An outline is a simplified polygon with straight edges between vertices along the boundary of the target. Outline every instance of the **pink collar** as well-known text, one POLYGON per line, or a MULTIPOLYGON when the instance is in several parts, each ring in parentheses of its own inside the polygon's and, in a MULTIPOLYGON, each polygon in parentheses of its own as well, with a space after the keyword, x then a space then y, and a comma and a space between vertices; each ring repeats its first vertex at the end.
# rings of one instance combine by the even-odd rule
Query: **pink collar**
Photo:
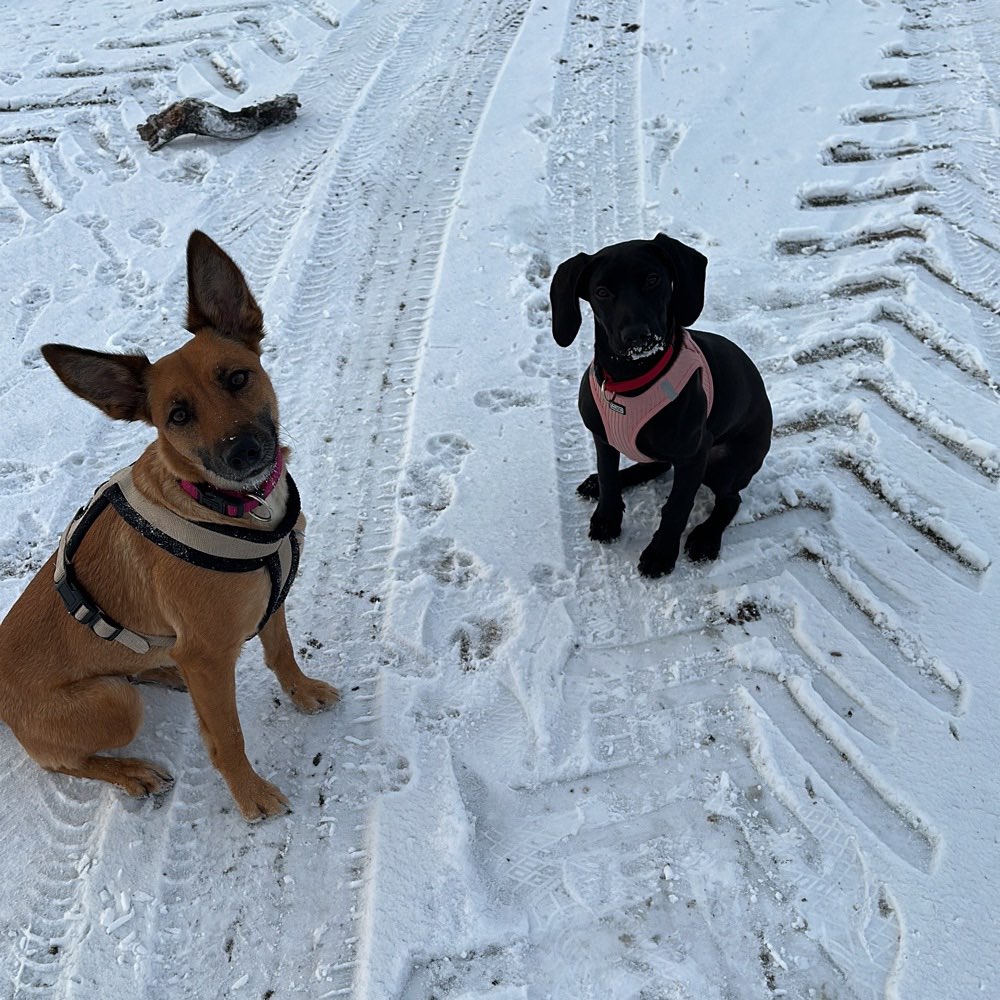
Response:
MULTIPOLYGON (((197 502, 215 512, 238 518, 262 505, 277 485, 284 470, 283 457, 280 447, 277 451, 274 466, 269 476, 258 489, 245 493, 217 488, 207 484, 196 485, 186 480, 179 480, 179 484, 183 490, 197 502)), ((262 520, 270 520, 268 516, 262 520)))

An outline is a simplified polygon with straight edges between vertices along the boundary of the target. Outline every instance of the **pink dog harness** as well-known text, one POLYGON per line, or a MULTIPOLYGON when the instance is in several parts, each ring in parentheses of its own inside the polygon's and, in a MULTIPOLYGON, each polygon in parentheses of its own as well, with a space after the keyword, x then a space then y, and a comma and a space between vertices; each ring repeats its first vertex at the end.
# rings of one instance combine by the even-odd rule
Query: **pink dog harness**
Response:
POLYGON ((636 440, 643 427, 657 414, 675 400, 696 372, 701 372, 701 385, 707 400, 706 415, 711 412, 714 396, 714 384, 710 369, 703 353, 688 332, 683 330, 680 350, 670 367, 640 393, 633 396, 620 396, 619 392, 631 383, 613 383, 606 379, 598 381, 593 362, 589 370, 591 391, 601 417, 608 443, 634 462, 647 463, 657 461, 638 450, 636 440))

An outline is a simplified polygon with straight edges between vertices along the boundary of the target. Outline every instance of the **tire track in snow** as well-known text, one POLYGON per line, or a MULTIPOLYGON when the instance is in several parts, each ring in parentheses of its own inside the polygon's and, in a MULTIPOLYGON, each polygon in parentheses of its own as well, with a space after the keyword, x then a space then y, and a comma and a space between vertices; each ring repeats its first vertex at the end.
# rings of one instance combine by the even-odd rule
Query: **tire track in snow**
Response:
MULTIPOLYGON (((15 900, 7 935, 12 952, 4 958, 5 971, 14 996, 62 995, 68 984, 72 967, 89 928, 81 901, 93 844, 97 836, 95 817, 106 813, 110 804, 106 795, 102 801, 101 790, 57 777, 42 775, 43 780, 30 787, 31 809, 26 811, 37 825, 29 836, 42 838, 53 848, 39 866, 32 884, 15 900)), ((7 835, 28 838, 30 833, 15 822, 7 835)))
MULTIPOLYGON (((324 570, 333 581, 379 603, 386 592, 394 559, 396 510, 400 497, 400 462, 405 449, 413 385, 446 232, 464 167, 497 74, 524 16, 525 3, 496 2, 458 9, 445 20, 434 3, 421 4, 402 42, 400 59, 385 66, 371 87, 352 127, 351 139, 339 152, 311 247, 314 272, 305 274, 287 323, 292 342, 298 329, 332 329, 331 368, 314 372, 326 384, 313 395, 326 403, 312 409, 317 428, 329 427, 323 438, 328 466, 314 471, 316 493, 336 505, 326 548, 332 554, 324 570), (331 269, 339 293, 332 297, 314 280, 331 269), (345 487, 329 495, 330 470, 345 487), (371 178, 395 177, 395 184, 371 183, 371 178)), ((361 794, 356 796, 352 863, 356 868, 349 942, 329 975, 333 996, 350 990, 355 966, 363 977, 375 947, 362 916, 369 865, 367 808, 385 774, 386 738, 379 711, 378 680, 388 649, 372 656, 369 642, 382 631, 377 604, 365 622, 341 629, 359 645, 356 668, 371 685, 373 701, 364 706, 353 730, 361 794)), ((388 790, 407 779, 408 764, 401 758, 391 769, 388 790)))
MULTIPOLYGON (((291 170, 292 183, 275 206, 250 205, 227 224, 248 230, 245 240, 253 249, 247 271, 252 286, 271 280, 265 307, 276 355, 270 360, 293 442, 308 433, 325 461, 317 468, 294 469, 311 511, 310 548, 289 612, 292 632, 312 659, 330 650, 349 666, 344 704, 325 726, 335 748, 323 782, 317 827, 288 831, 276 851, 274 870, 311 871, 310 884, 296 886, 293 907, 274 889, 257 890, 270 902, 270 969, 251 954, 260 948, 253 905, 222 906, 232 943, 227 959, 247 988, 266 988, 294 977, 320 982, 324 996, 346 995, 352 990, 358 951, 371 946, 355 923, 365 883, 367 808, 387 771, 380 738, 377 680, 388 653, 378 647, 379 606, 392 560, 399 457, 405 443, 412 385, 443 240, 462 170, 495 77, 523 16, 522 3, 497 3, 459 10, 444 20, 436 4, 412 3, 393 6, 377 30, 359 39, 347 18, 341 36, 361 55, 332 100, 317 75, 300 88, 330 125, 319 126, 291 170), (330 615, 296 631, 296 603, 306 594, 330 615), (331 355, 329 363, 316 364, 317 342, 331 355), (329 844, 325 831, 338 834, 336 847, 329 844)), ((290 760, 308 759, 307 737, 293 733, 278 745, 290 760)), ((177 951, 208 969, 213 948, 200 948, 184 934, 177 951)), ((406 763, 395 762, 392 782, 406 780, 406 763)), ((200 867, 185 876, 183 887, 191 894, 200 867)), ((173 834, 161 863, 172 869, 173 834)))
MULTIPOLYGON (((141 858, 133 858, 135 877, 149 887, 158 908, 148 913, 133 951, 135 995, 155 995, 164 981, 170 982, 180 995, 198 995, 201 988, 190 982, 193 970, 201 970, 208 982, 218 977, 218 957, 223 943, 198 915, 204 903, 205 866, 210 861, 199 852, 197 836, 191 831, 210 824, 205 815, 225 792, 213 770, 204 761, 204 752, 197 727, 191 722, 171 741, 179 758, 186 762, 171 797, 169 809, 154 818, 161 820, 155 833, 157 846, 141 858), (162 932, 162 944, 156 944, 156 936, 162 932)), ((358 50, 366 56, 344 86, 350 92, 351 83, 374 73, 391 48, 390 41, 398 40, 408 26, 404 10, 382 21, 372 21, 379 29, 372 32, 364 23, 360 32, 351 31, 345 44, 358 43, 358 50)), ((289 238, 287 223, 302 206, 312 189, 300 181, 307 169, 298 171, 289 194, 272 208, 265 232, 271 236, 271 247, 289 238)), ((319 84, 313 80, 317 110, 330 110, 323 118, 338 128, 342 117, 335 113, 346 98, 322 94, 319 84)), ((250 265, 244 268, 254 289, 262 289, 258 275, 278 254, 268 257, 266 244, 260 254, 250 241, 250 265)), ((351 696, 360 718, 371 696, 363 693, 370 679, 360 677, 351 696)), ((267 754, 272 763, 286 759, 293 764, 303 747, 280 744, 281 754, 267 754)), ((247 867, 262 863, 259 855, 273 853, 266 845, 244 855, 247 867)), ((331 128, 305 150, 305 158, 316 155, 321 143, 329 143, 331 128)), ((244 243, 221 239, 243 263, 244 243)), ((239 926, 247 908, 237 904, 229 925, 239 926)), ((247 655, 254 660, 260 681, 260 652, 253 643, 247 655)), ((104 839, 113 841, 116 825, 112 816, 104 839)), ((309 586, 308 572, 304 569, 299 591, 309 586)), ((320 830, 333 830, 333 823, 321 820, 320 830)), ((242 957, 238 950, 229 952, 229 963, 242 957)), ((294 147, 294 154, 301 157, 304 152, 293 143, 280 148, 294 147)), ((259 838, 256 830, 246 832, 250 843, 259 838)), ((231 814, 221 817, 226 828, 233 822, 231 814)), ((273 967, 263 973, 268 981, 276 975, 273 967)), ((283 336, 280 328, 272 336, 276 343, 283 336)), ((285 414, 290 413, 293 407, 283 399, 285 414)), ((295 721, 281 720, 279 726, 295 725, 295 721)), ((296 635, 293 627, 293 639, 307 639, 307 635, 296 635)), ((300 361, 306 353, 300 348, 296 355, 300 361)), ((347 739, 359 741, 360 746, 360 738, 352 733, 347 739)), ((183 278, 182 273, 176 275, 178 288, 183 278)), ((286 346, 283 342, 278 348, 279 357, 286 346)), ((288 781, 278 781, 290 792, 288 781)), ((274 330, 273 315, 269 314, 269 324, 274 330)), ((322 75, 329 89, 328 73, 322 75)), ((217 833, 225 843, 225 831, 217 833)), ((257 976, 263 963, 258 960, 257 976)), ((410 14, 418 5, 410 4, 410 14)), ((273 909, 281 910, 280 900, 273 909)))
POLYGON ((946 53, 921 46, 922 33, 915 29, 910 60, 918 77, 926 82, 917 93, 919 106, 928 114, 924 125, 932 143, 948 142, 953 153, 935 164, 935 199, 950 260, 931 253, 914 261, 950 287, 982 307, 969 339, 981 348, 994 372, 1000 365, 1000 300, 996 293, 996 270, 1000 254, 1000 210, 997 205, 995 178, 996 147, 998 132, 994 111, 1000 98, 1000 84, 993 55, 1000 40, 994 15, 971 5, 953 9, 941 4, 908 2, 904 28, 913 29, 930 22, 952 40, 946 53))
MULTIPOLYGON (((637 98, 639 65, 642 55, 636 35, 624 29, 642 18, 642 5, 634 0, 618 0, 595 16, 591 5, 581 1, 571 5, 562 64, 556 83, 549 160, 550 207, 555 230, 549 241, 554 256, 548 266, 549 277, 559 262, 584 249, 591 253, 608 243, 635 236, 641 229, 643 192, 637 98)), ((553 349, 547 295, 537 351, 549 360, 551 405, 560 422, 559 442, 573 458, 558 461, 563 533, 567 550, 567 566, 586 565, 594 560, 593 545, 587 538, 590 509, 577 498, 575 488, 592 469, 593 447, 577 416, 578 379, 590 360, 591 342, 584 330, 569 350, 553 349), (581 453, 587 456, 587 465, 578 464, 581 453)), ((586 616, 597 615, 599 622, 620 607, 622 595, 614 593, 610 576, 605 573, 586 616)))
MULTIPOLYGON (((908 688, 894 697, 874 675, 854 679, 866 706, 891 719, 894 714, 927 718, 942 739, 957 738, 956 720, 964 709, 965 682, 950 666, 929 653, 911 621, 920 609, 909 602, 904 580, 920 579, 932 603, 961 601, 962 590, 978 593, 980 576, 991 566, 993 554, 982 548, 982 532, 965 511, 935 512, 933 498, 996 490, 995 381, 984 361, 961 337, 969 320, 957 324, 956 293, 972 304, 977 323, 988 306, 963 271, 954 271, 940 262, 941 227, 968 228, 948 190, 953 174, 942 162, 959 146, 961 130, 946 126, 942 108, 955 96, 950 90, 944 98, 930 79, 918 88, 924 112, 854 116, 860 130, 878 125, 879 140, 859 139, 851 149, 868 151, 900 148, 900 137, 886 138, 886 123, 904 123, 917 136, 904 159, 918 161, 917 173, 898 156, 827 157, 832 172, 847 163, 867 162, 881 172, 850 184, 835 182, 810 185, 802 208, 824 205, 876 213, 876 205, 884 195, 903 196, 894 214, 879 204, 878 215, 837 235, 780 234, 776 248, 780 253, 822 254, 863 295, 879 293, 890 275, 900 297, 866 305, 854 292, 847 313, 836 322, 848 335, 816 342, 794 357, 796 375, 802 366, 816 366, 835 402, 839 389, 851 398, 848 410, 826 403, 825 408, 789 417, 787 430, 826 451, 835 465, 857 478, 854 484, 837 477, 833 524, 856 525, 853 539, 824 532, 803 541, 824 570, 821 588, 795 563, 788 570, 808 593, 820 598, 831 584, 871 621, 864 643, 908 688), (857 486, 888 510, 883 517, 857 494, 857 486), (906 538, 904 523, 924 535, 931 546, 906 538), (899 480, 896 466, 907 469, 907 479, 919 471, 919 487, 899 480), (930 438, 969 468, 958 466, 947 455, 935 454, 930 438), (877 553, 891 551, 899 561, 880 566, 877 553), (937 719, 913 700, 913 694, 941 712, 937 719), (914 556, 940 571, 930 576, 914 563, 914 556), (946 413, 929 401, 936 395, 951 403, 946 413), (940 386, 942 361, 952 362, 943 374, 952 388, 940 386), (899 653, 887 656, 883 637, 888 637, 899 653), (856 352, 864 355, 864 366, 854 362, 856 352), (849 433, 847 448, 835 441, 849 433), (864 580, 850 566, 864 568, 864 580)), ((880 741, 854 733, 826 696, 817 695, 813 680, 800 687, 800 676, 745 695, 751 718, 766 721, 757 739, 757 765, 763 779, 800 819, 815 818, 820 799, 833 822, 820 836, 834 856, 868 826, 856 849, 866 872, 885 847, 927 875, 932 871, 942 837, 933 829, 934 817, 922 817, 911 775, 879 776, 879 765, 897 771, 885 749, 914 739, 912 731, 884 734, 880 741), (808 721, 831 740, 844 764, 818 765, 808 721), (881 805, 858 798, 859 789, 875 792, 881 805), (845 769, 854 772, 850 787, 840 785, 845 769), (788 711, 792 699, 801 714, 788 711)), ((765 613, 760 632, 779 639, 754 649, 749 660, 785 669, 800 626, 783 628, 765 613)), ((788 322, 812 333, 825 328, 821 309, 794 304, 788 322)), ((838 666, 865 662, 855 637, 848 644, 836 639, 838 666)), ((899 942, 887 967, 887 987, 901 974, 904 952, 899 942)), ((898 912, 890 889, 879 890, 878 911, 898 912)), ((979 270, 991 249, 972 239, 979 270)), ((898 75, 899 85, 921 79, 919 66, 898 75)), ((779 417, 776 459, 787 447, 779 417)), ((781 366, 774 367, 781 402, 781 366)), ((813 609, 808 618, 822 624, 823 616, 813 609)), ((814 462, 814 474, 821 474, 825 461, 814 462)))
MULTIPOLYGON (((202 996, 205 983, 191 984, 169 958, 180 956, 203 970, 217 970, 220 946, 205 918, 205 860, 197 831, 214 827, 212 813, 226 792, 208 761, 190 711, 180 719, 163 748, 145 730, 134 743, 138 752, 165 759, 179 780, 163 811, 151 810, 148 803, 138 806, 99 785, 43 776, 29 783, 43 791, 36 836, 46 837, 59 864, 39 873, 28 894, 32 902, 10 960, 17 969, 11 978, 22 995, 92 996, 92 987, 108 994, 159 995, 165 981, 181 995, 202 996), (119 887, 123 872, 142 886, 119 887), (171 946, 165 947, 155 939, 159 931, 171 946), (119 852, 131 835, 124 860, 119 852)), ((134 435, 93 420, 78 442, 87 461, 71 455, 64 467, 73 473, 65 494, 84 495, 80 482, 96 481, 91 465, 107 471, 120 453, 134 453, 134 435)), ((92 215, 79 217, 108 258, 109 278, 116 281, 127 273, 110 240, 102 234, 108 220, 92 215)), ((114 154, 114 136, 90 112, 70 111, 67 122, 94 131, 93 155, 114 154)), ((25 291, 24 335, 50 298, 48 289, 25 291)), ((232 815, 224 815, 214 837, 224 845, 231 834, 232 815)), ((75 157, 74 164, 90 171, 90 159, 75 157)), ((128 169, 128 160, 115 155, 116 169, 128 169)), ((123 91, 111 87, 109 100, 120 101, 123 91)), ((182 288, 184 263, 180 262, 175 284, 182 288)), ((87 74, 97 76, 115 72, 104 67, 87 74)), ((123 284, 123 305, 134 307, 123 284)), ((143 67, 126 67, 120 72, 135 73, 143 67)), ((240 258, 240 247, 230 245, 233 254, 240 258)), ((151 716, 159 714, 155 697, 151 716)), ((147 730, 156 722, 147 718, 147 730)))
MULTIPOLYGON (((781 397, 782 364, 771 365, 788 428, 772 454, 779 480, 788 469, 788 434, 831 444, 821 461, 807 463, 806 480, 793 486, 756 481, 748 499, 761 514, 781 496, 768 498, 769 491, 793 489, 791 502, 770 514, 766 531, 780 538, 781 524, 807 508, 820 512, 818 539, 805 535, 786 582, 780 582, 779 558, 761 561, 757 533, 743 515, 731 530, 726 556, 711 576, 725 591, 726 581, 755 580, 756 592, 774 597, 789 588, 825 594, 826 605, 811 601, 812 628, 824 634, 838 623, 825 608, 836 608, 840 622, 836 649, 820 661, 799 627, 793 632, 777 617, 754 610, 781 639, 781 656, 804 657, 807 686, 762 682, 767 707, 754 701, 754 712, 768 720, 815 789, 822 773, 830 818, 814 835, 830 862, 849 853, 860 876, 839 895, 827 886, 813 913, 840 912, 843 923, 821 937, 843 977, 864 995, 881 995, 898 976, 902 959, 899 920, 887 885, 870 894, 872 858, 887 851, 926 873, 940 846, 930 818, 920 820, 889 777, 879 777, 868 761, 890 755, 898 734, 884 721, 899 695, 946 719, 963 710, 964 684, 951 668, 929 652, 896 608, 900 597, 862 560, 850 571, 856 545, 828 527, 841 523, 831 499, 844 491, 862 519, 866 503, 856 504, 859 489, 888 508, 877 529, 894 540, 905 522, 931 544, 896 541, 904 562, 923 559, 940 572, 941 584, 975 589, 990 560, 973 529, 924 512, 907 487, 867 444, 875 425, 880 437, 925 438, 937 464, 930 471, 946 480, 957 473, 981 490, 996 483, 996 446, 989 435, 994 381, 982 364, 941 322, 914 307, 908 295, 927 233, 936 223, 934 173, 925 161, 948 154, 949 135, 928 138, 829 141, 826 162, 832 172, 847 163, 869 163, 871 176, 859 183, 817 182, 800 189, 806 212, 827 207, 875 214, 838 237, 825 230, 779 235, 777 250, 783 254, 857 255, 824 288, 807 290, 795 304, 771 303, 770 309, 788 309, 787 326, 814 332, 828 308, 812 306, 818 300, 844 300, 847 316, 837 325, 856 334, 842 351, 817 345, 811 358, 801 348, 792 370, 819 365, 842 386, 842 401, 821 411, 787 410, 793 396, 781 397), (952 361, 954 377, 973 404, 974 426, 934 406, 923 387, 929 366, 943 359, 952 361), (888 361, 900 332, 909 337, 907 364, 922 377, 902 380, 888 361), (882 942, 861 959, 866 929, 850 929, 850 913, 862 911, 876 916, 868 929, 882 942), (864 315, 873 347, 863 343, 864 368, 852 356, 858 338, 850 314, 864 315), (827 752, 828 734, 847 719, 846 758, 827 752), (881 672, 876 692, 866 691, 864 671, 855 676, 854 663, 865 663, 881 672), (865 817, 872 817, 863 852, 852 846, 865 817), (847 675, 836 667, 842 660, 852 665, 847 675), (842 452, 832 443, 846 440, 852 443, 842 452), (874 265, 869 252, 884 253, 874 265)), ((628 584, 620 564, 629 524, 619 545, 607 551, 586 543, 586 511, 572 492, 592 467, 587 434, 574 425, 577 372, 588 362, 584 343, 570 366, 525 358, 524 372, 549 378, 554 408, 564 423, 557 430, 568 563, 582 567, 576 618, 592 642, 624 642, 628 630, 646 632, 655 655, 683 675, 696 670, 686 650, 693 637, 672 622, 705 620, 705 609, 682 601, 665 615, 648 612, 651 586, 628 584)), ((586 160, 567 154, 553 161, 552 203, 561 205, 569 242, 552 260, 532 260, 527 283, 540 288, 559 258, 640 232, 605 228, 601 217, 588 228, 588 180, 601 174, 601 146, 586 160)), ((913 122, 913 116, 891 105, 845 113, 845 122, 913 122)), ((643 533, 655 518, 657 500, 648 488, 629 500, 629 516, 643 533)), ((540 295, 529 296, 528 316, 539 329, 537 359, 543 358, 549 326, 540 295)), ((907 77, 891 71, 867 79, 873 91, 903 90, 907 77)), ((782 779, 757 761, 767 786, 781 801, 782 779)), ((682 586, 695 581, 679 567, 675 574, 682 586)), ((618 120, 620 109, 606 102, 607 113, 618 120)), ((531 846, 519 862, 530 866, 531 846)), ((619 203, 629 204, 627 183, 619 203)), ((558 856, 557 846, 538 850, 558 856)), ((550 143, 567 142, 553 132, 550 143)))
MULTIPOLYGON (((640 162, 635 102, 637 51, 595 71, 611 32, 643 19, 637 5, 622 5, 596 19, 582 5, 571 8, 551 127, 543 129, 550 146, 549 190, 554 224, 553 257, 533 256, 526 272, 528 321, 539 330, 535 349, 521 363, 526 375, 547 378, 556 417, 557 460, 567 564, 580 569, 574 621, 586 644, 565 669, 563 696, 568 703, 555 727, 571 744, 566 756, 574 778, 544 781, 523 805, 492 809, 488 796, 477 796, 474 809, 488 881, 501 885, 502 901, 519 910, 527 906, 535 932, 512 947, 462 963, 456 955, 444 967, 453 972, 464 963, 471 982, 495 964, 516 966, 517 982, 572 993, 628 984, 630 995, 653 995, 679 978, 705 996, 725 980, 794 984, 798 980, 781 976, 766 940, 779 941, 797 921, 787 904, 769 908, 761 930, 736 943, 716 937, 712 922, 683 918, 702 903, 715 914, 721 905, 718 886, 645 927, 617 940, 604 941, 601 926, 620 928, 667 896, 651 857, 679 856, 657 842, 656 833, 668 828, 663 840, 684 839, 665 816, 646 812, 649 802, 627 804, 633 768, 650 772, 638 783, 648 800, 676 784, 656 771, 663 749, 691 746, 717 761, 716 769, 735 773, 733 725, 722 723, 718 737, 705 729, 732 712, 729 691, 701 678, 717 673, 722 650, 694 653, 705 645, 686 623, 705 619, 699 601, 687 602, 672 587, 666 608, 657 599, 663 583, 636 580, 632 567, 622 568, 623 544, 602 549, 586 540, 589 508, 575 496, 575 486, 593 469, 592 447, 576 416, 576 387, 591 346, 583 335, 572 350, 553 355, 544 291, 556 262, 582 249, 593 250, 606 243, 642 234, 641 177, 628 166, 640 162), (610 766, 615 774, 612 816, 603 834, 620 847, 621 868, 600 872, 607 858, 586 845, 576 807, 563 816, 550 814, 549 798, 574 791, 590 792, 610 766), (617 680, 624 694, 600 674, 619 643, 633 642, 617 680), (636 653, 645 650, 650 672, 632 683, 636 653), (663 690, 663 669, 687 692, 677 705, 674 684, 663 690), (679 951, 659 950, 665 940, 686 942, 679 951), (612 193, 602 182, 604 177, 624 177, 612 193), (505 828, 504 814, 516 817, 517 831, 505 828), (696 969, 688 962, 679 974, 681 959, 697 954, 696 969), (653 929, 656 947, 639 945, 653 929), (651 697, 671 707, 649 705, 651 697)), ((871 963, 859 953, 835 968, 819 953, 814 964, 827 967, 840 995, 848 995, 850 976, 881 982, 892 959, 871 963)), ((622 541, 651 529, 657 505, 648 489, 629 499, 629 520, 622 541)), ((741 856, 748 883, 772 879, 774 864, 765 849, 746 838, 741 856)), ((696 821, 710 792, 681 789, 682 829, 696 821)), ((516 712, 495 749, 518 742, 516 712)), ((693 757, 688 771, 707 779, 714 766, 693 757)), ((736 785, 746 788, 755 778, 747 757, 736 785)), ((718 841, 706 837, 705 853, 726 853, 718 841)), ((682 588, 693 581, 690 571, 677 567, 682 588)), ((670 760, 672 774, 686 775, 685 764, 670 760)), ((742 565, 721 575, 727 579, 747 567, 742 565)))

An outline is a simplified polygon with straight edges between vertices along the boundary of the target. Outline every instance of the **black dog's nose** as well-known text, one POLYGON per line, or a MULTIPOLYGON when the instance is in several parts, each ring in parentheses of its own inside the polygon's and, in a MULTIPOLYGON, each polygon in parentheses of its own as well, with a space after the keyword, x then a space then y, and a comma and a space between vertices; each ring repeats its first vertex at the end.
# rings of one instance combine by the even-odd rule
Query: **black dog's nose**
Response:
POLYGON ((264 449, 257 436, 249 433, 242 433, 235 438, 225 454, 225 462, 234 472, 241 473, 258 469, 264 457, 264 449))
POLYGON ((643 323, 632 323, 622 327, 620 331, 620 335, 622 346, 627 349, 647 346, 653 337, 653 332, 647 324, 643 323))

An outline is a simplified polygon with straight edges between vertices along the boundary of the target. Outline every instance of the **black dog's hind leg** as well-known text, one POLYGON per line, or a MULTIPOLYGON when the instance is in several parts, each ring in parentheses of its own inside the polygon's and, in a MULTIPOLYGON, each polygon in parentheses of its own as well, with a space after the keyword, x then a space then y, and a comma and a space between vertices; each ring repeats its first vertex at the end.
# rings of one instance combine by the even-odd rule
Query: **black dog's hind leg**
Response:
MULTIPOLYGON (((650 462, 646 463, 638 463, 628 466, 620 471, 619 476, 620 488, 624 490, 656 478, 671 468, 671 462, 650 462)), ((594 472, 577 486, 577 493, 588 499, 596 500, 600 497, 599 475, 594 472)))
POLYGON ((716 502, 708 518, 691 530, 685 542, 685 550, 692 561, 714 561, 719 555, 723 533, 737 513, 741 500, 739 492, 716 497, 716 502))
POLYGON ((692 561, 707 561, 716 559, 720 552, 722 535, 735 516, 741 503, 741 491, 746 488, 762 464, 769 446, 769 435, 763 437, 763 443, 759 437, 729 443, 711 450, 705 473, 704 483, 715 494, 715 504, 708 518, 690 531, 685 543, 685 550, 692 561))
POLYGON ((590 520, 589 537, 595 541, 604 542, 612 541, 620 535, 624 509, 624 503, 621 496, 621 479, 619 471, 620 453, 606 442, 594 437, 598 469, 597 475, 599 492, 597 507, 590 520))

